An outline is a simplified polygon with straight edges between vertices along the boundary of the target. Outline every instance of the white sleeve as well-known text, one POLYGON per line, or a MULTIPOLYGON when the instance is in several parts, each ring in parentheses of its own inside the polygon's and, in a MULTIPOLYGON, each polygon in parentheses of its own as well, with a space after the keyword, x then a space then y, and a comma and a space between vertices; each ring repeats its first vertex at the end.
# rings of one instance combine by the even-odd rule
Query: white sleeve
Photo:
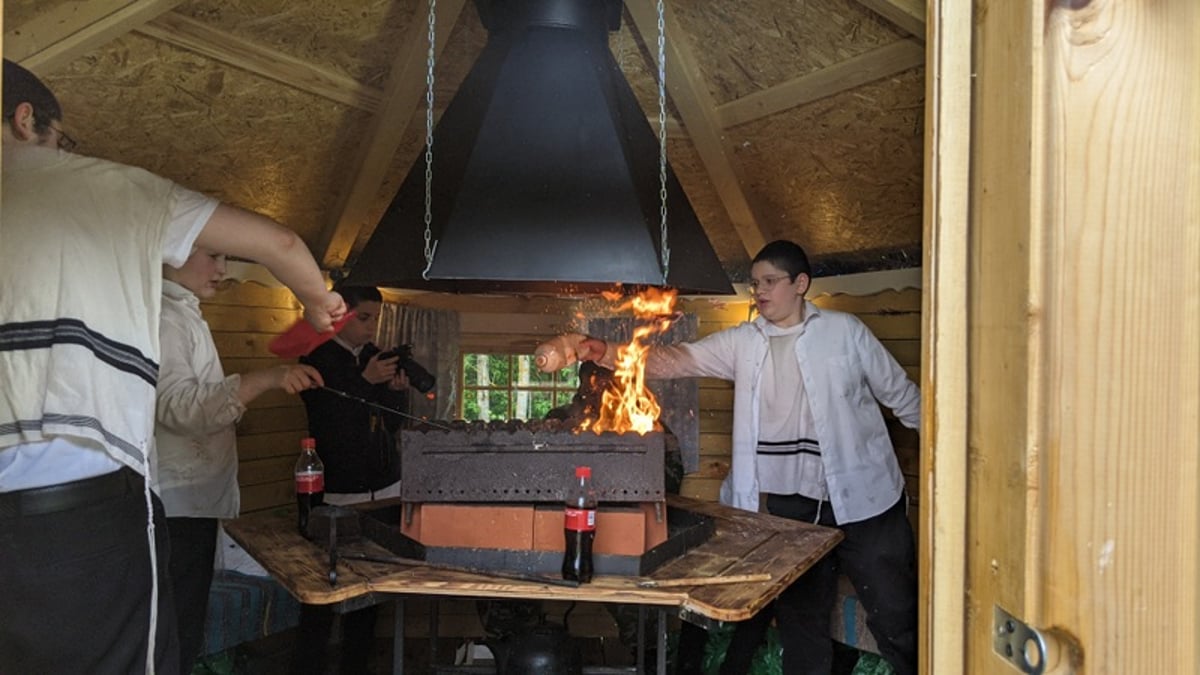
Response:
POLYGON ((216 209, 220 202, 213 198, 175 184, 172 189, 172 207, 166 233, 163 240, 162 254, 164 262, 174 267, 181 267, 189 256, 196 239, 216 209))

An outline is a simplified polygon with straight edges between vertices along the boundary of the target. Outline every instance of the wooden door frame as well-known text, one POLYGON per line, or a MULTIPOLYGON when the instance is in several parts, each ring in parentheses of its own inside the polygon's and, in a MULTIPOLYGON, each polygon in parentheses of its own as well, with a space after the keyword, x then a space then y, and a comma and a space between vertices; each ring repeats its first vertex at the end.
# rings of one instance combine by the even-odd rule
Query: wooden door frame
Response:
POLYGON ((969 173, 971 126, 972 3, 959 0, 930 0, 927 4, 925 160, 924 177, 923 286, 922 395, 919 575, 920 585, 920 673, 962 673, 965 641, 964 603, 967 499, 967 304, 969 173))
POLYGON ((1189 0, 1067 0, 1006 2, 929 0, 927 55, 921 518, 921 673, 1016 673, 992 648, 992 607, 1011 610, 1059 648, 1055 673, 1200 672, 1200 379, 1200 124, 1200 6, 1189 0))

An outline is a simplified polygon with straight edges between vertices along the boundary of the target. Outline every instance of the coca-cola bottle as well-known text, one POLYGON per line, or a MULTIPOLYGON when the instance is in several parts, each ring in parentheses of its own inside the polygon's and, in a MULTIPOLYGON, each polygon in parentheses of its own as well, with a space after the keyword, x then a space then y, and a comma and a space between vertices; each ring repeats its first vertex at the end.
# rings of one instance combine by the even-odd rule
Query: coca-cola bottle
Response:
POLYGON ((298 509, 298 525, 300 534, 306 537, 309 517, 312 508, 323 504, 324 488, 324 467, 315 449, 315 438, 308 437, 301 440, 301 452, 295 467, 295 487, 298 509))
POLYGON ((575 481, 567 491, 565 499, 565 550, 562 567, 562 575, 564 579, 585 583, 590 582, 593 576, 593 543, 595 536, 597 500, 591 481, 591 468, 587 466, 578 466, 575 470, 575 481))

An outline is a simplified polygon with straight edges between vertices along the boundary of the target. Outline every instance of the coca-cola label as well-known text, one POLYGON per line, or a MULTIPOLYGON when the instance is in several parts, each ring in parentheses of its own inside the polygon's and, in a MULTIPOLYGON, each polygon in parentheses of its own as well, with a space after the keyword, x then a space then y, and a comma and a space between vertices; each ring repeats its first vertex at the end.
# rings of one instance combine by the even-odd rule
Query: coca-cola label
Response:
POLYGON ((323 473, 317 472, 307 472, 305 473, 295 473, 295 480, 296 492, 299 494, 310 494, 319 493, 324 491, 324 486, 323 473))
POLYGON ((586 532, 595 530, 596 512, 594 509, 579 509, 567 507, 565 510, 565 529, 586 532))

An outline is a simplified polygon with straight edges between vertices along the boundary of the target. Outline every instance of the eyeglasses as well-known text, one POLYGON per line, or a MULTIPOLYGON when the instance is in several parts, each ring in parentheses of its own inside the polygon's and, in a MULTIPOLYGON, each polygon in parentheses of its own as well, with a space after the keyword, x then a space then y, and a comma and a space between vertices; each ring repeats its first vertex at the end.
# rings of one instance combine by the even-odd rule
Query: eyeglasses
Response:
POLYGON ((57 132, 58 136, 57 141, 57 147, 66 152, 72 152, 77 145, 76 141, 69 136, 65 131, 58 127, 50 127, 57 132))
POLYGON ((791 275, 783 274, 785 275, 768 276, 758 280, 752 279, 749 284, 749 288, 753 291, 757 291, 761 288, 764 291, 769 292, 782 281, 786 279, 791 283, 791 275))

